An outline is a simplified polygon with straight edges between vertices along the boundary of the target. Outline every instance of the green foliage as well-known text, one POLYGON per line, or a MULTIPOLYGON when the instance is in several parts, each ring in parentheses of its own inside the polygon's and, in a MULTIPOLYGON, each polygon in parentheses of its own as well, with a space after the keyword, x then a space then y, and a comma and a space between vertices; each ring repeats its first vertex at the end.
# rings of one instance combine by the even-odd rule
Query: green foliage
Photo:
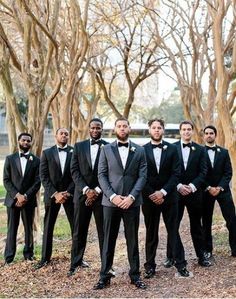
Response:
POLYGON ((54 238, 62 239, 66 239, 71 237, 70 226, 66 216, 64 215, 59 215, 56 222, 54 230, 54 238))
POLYGON ((0 198, 4 198, 6 193, 6 191, 4 187, 5 186, 0 186, 0 198))

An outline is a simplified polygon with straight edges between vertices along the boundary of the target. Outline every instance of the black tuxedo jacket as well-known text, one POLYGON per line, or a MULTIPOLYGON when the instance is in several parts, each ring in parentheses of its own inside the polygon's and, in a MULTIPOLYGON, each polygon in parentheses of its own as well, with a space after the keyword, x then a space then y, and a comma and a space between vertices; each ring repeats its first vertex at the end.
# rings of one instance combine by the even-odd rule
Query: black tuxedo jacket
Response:
POLYGON ((7 192, 4 204, 8 207, 14 206, 15 202, 15 197, 18 192, 22 194, 27 194, 27 205, 32 205, 32 207, 37 206, 36 195, 40 187, 39 168, 40 159, 31 153, 27 162, 25 172, 23 177, 22 174, 20 159, 18 152, 11 155, 7 156, 5 161, 3 178, 4 186, 7 192))
POLYGON ((190 182, 191 183, 197 188, 197 190, 203 187, 203 186, 207 171, 207 161, 206 152, 203 146, 200 145, 194 142, 192 142, 192 146, 191 147, 187 165, 186 169, 184 168, 183 155, 182 157, 181 142, 179 141, 174 144, 177 146, 177 150, 179 155, 181 167, 181 174, 179 183, 186 184, 187 186, 190 182))
POLYGON ((127 196, 130 194, 134 196, 135 200, 131 207, 139 206, 143 203, 142 194, 142 190, 146 182, 147 174, 147 166, 144 148, 130 141, 130 146, 126 164, 125 169, 123 168, 122 163, 118 149, 116 141, 112 143, 104 146, 101 151, 98 168, 98 177, 100 185, 103 191, 102 205, 110 207, 116 207, 110 200, 110 196, 115 193, 119 195, 127 196))
POLYGON ((56 145, 52 147, 43 151, 41 158, 40 169, 40 175, 43 187, 44 187, 44 200, 47 205, 50 205, 52 201, 52 195, 56 192, 67 191, 71 194, 75 193, 74 192, 74 184, 71 175, 70 169, 70 165, 73 149, 69 144, 68 147, 67 156, 64 171, 62 174, 60 163, 58 150, 56 145))
POLYGON ((146 155, 147 163, 147 181, 145 186, 143 192, 144 201, 149 200, 148 196, 158 190, 164 189, 167 193, 166 198, 165 196, 165 201, 169 201, 169 200, 173 201, 177 199, 177 197, 172 195, 176 194, 176 187, 179 182, 180 172, 180 163, 178 154, 176 146, 167 142, 163 141, 164 148, 162 150, 159 173, 157 170, 151 142, 147 143, 144 147, 146 155))
POLYGON ((214 160, 214 164, 212 168, 212 166, 209 156, 206 149, 207 160, 207 164, 208 168, 206 179, 204 183, 205 189, 209 186, 216 187, 218 186, 223 188, 224 190, 225 191, 219 193, 218 197, 222 197, 227 196, 231 192, 230 189, 229 184, 232 177, 232 167, 228 150, 219 146, 216 146, 215 156, 214 160))
MULTIPOLYGON (((87 186, 92 189, 98 186, 99 188, 98 175, 97 177, 98 171, 98 163, 101 149, 104 145, 108 144, 105 140, 101 140, 101 144, 95 162, 94 169, 92 169, 91 155, 90 150, 90 139, 84 140, 86 141, 79 142, 75 144, 73 153, 71 161, 71 171, 72 177, 75 184, 74 204, 82 197, 83 193, 83 188, 87 186)), ((100 197, 99 199, 101 199, 101 195, 100 197)))

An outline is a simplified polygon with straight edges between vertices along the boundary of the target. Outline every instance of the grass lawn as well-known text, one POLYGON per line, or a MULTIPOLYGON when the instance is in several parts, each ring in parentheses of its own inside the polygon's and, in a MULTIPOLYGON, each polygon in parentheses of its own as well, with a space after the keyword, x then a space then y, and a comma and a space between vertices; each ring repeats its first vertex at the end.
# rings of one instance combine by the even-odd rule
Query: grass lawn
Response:
POLYGON ((0 186, 0 198, 4 198, 6 193, 6 191, 4 187, 5 186, 0 186))

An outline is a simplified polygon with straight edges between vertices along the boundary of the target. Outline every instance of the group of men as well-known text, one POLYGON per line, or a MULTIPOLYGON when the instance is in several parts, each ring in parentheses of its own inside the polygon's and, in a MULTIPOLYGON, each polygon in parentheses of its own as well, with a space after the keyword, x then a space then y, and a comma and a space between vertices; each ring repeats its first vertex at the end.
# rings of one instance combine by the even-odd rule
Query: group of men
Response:
POLYGON ((20 134, 18 138, 19 151, 6 157, 3 180, 7 193, 5 200, 8 217, 8 228, 5 252, 5 264, 9 264, 13 261, 16 251, 16 237, 21 215, 25 231, 25 246, 23 252, 25 260, 33 260, 33 223, 36 197, 41 181, 44 188, 45 211, 41 261, 34 268, 39 269, 50 263, 52 254, 53 231, 60 208, 63 204, 70 226, 72 235, 71 262, 68 276, 74 275, 80 267, 90 267, 83 258, 86 246, 89 224, 93 213, 97 229, 101 263, 100 277, 94 289, 102 289, 108 286, 115 275, 112 267, 121 218, 123 222, 130 268, 129 273, 131 283, 138 288, 145 289, 146 285, 140 277, 140 266, 138 240, 140 209, 142 207, 146 229, 144 276, 148 280, 155 275, 156 267, 155 260, 159 237, 159 222, 162 213, 168 236, 167 249, 167 257, 164 267, 176 266, 179 277, 189 277, 183 244, 179 232, 180 224, 186 207, 189 217, 191 235, 199 266, 210 267, 213 249, 212 238, 212 218, 215 200, 218 201, 229 232, 229 242, 232 256, 236 256, 236 220, 235 209, 229 185, 232 175, 232 169, 228 150, 216 145, 217 129, 213 126, 208 126, 203 129, 205 147, 192 141, 193 125, 189 120, 180 123, 181 140, 172 145, 164 140, 164 122, 160 119, 153 119, 148 122, 150 141, 142 147, 132 142, 129 138, 131 128, 128 119, 118 118, 115 123, 116 140, 109 144, 102 138, 103 122, 95 117, 89 124, 89 139, 76 143, 74 148, 68 145, 69 133, 64 127, 56 131, 56 145, 43 151, 41 160, 31 153, 32 136, 27 133, 20 134))

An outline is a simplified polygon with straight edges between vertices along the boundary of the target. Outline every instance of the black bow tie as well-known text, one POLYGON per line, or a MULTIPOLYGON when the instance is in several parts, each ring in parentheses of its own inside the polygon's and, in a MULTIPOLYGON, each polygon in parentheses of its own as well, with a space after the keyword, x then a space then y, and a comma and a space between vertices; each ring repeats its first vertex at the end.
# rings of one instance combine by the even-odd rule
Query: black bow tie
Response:
POLYGON ((209 150, 216 151, 216 146, 210 147, 211 146, 206 146, 206 149, 209 150))
POLYGON ((123 146, 128 148, 129 144, 128 142, 126 143, 118 142, 118 147, 122 147, 123 146))
POLYGON ((153 150, 154 148, 158 148, 162 149, 163 148, 163 144, 161 143, 157 144, 152 144, 152 145, 153 150))
POLYGON ((29 158, 29 154, 20 153, 20 157, 25 157, 23 158, 27 159, 29 158))
POLYGON ((60 152, 63 151, 67 152, 68 150, 67 146, 66 148, 62 148, 58 147, 58 151, 60 152))
POLYGON ((186 143, 188 144, 183 143, 183 148, 187 147, 191 148, 191 143, 186 143))
POLYGON ((101 140, 97 140, 93 139, 91 141, 91 145, 92 145, 96 144, 101 145, 102 141, 101 143, 101 140))

